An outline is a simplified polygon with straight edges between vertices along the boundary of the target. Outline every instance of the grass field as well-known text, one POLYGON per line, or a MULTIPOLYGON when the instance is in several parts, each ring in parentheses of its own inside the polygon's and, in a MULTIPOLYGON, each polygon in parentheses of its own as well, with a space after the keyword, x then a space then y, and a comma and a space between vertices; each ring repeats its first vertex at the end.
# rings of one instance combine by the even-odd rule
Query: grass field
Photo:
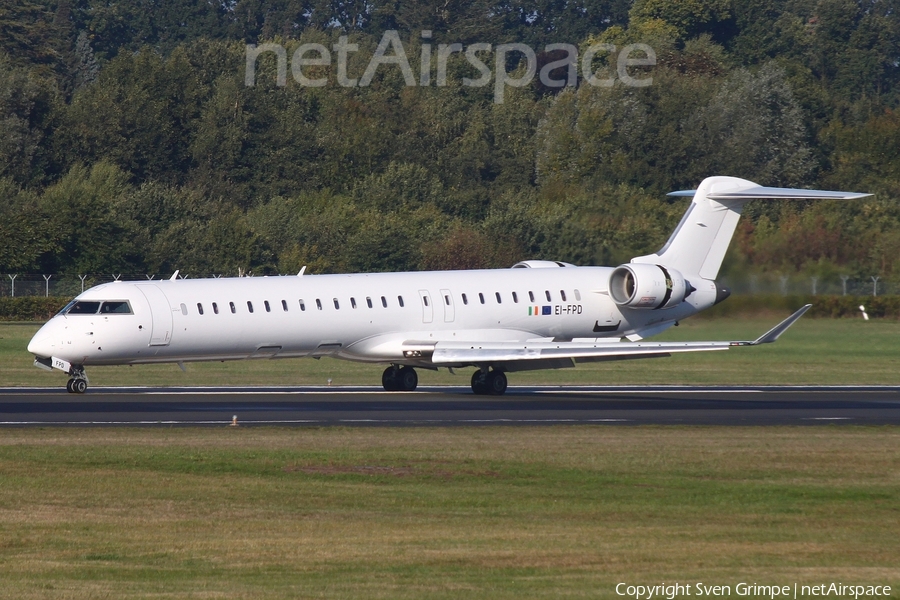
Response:
MULTIPOLYGON (((703 583, 730 586, 734 598, 737 583, 892 585, 894 598, 900 598, 900 428, 849 427, 764 428, 556 426, 528 428, 122 428, 116 429, 38 428, 0 430, 0 599, 151 598, 155 599, 358 598, 617 598, 615 584, 703 583)), ((775 345, 664 359, 603 364, 558 371, 512 374, 512 383, 897 383, 898 322, 803 319, 775 345)), ((381 369, 325 359, 192 364, 184 374, 175 366, 108 367, 89 370, 93 385, 319 384, 378 383, 381 369)), ((65 376, 36 370, 24 346, 38 325, 0 324, 0 385, 63 385, 65 376)), ((783 316, 769 318, 693 320, 666 334, 665 339, 753 339, 783 316)), ((468 383, 468 376, 421 371, 421 383, 468 383)))
POLYGON ((615 583, 645 584, 703 582, 707 585, 825 583, 893 585, 895 599, 900 588, 900 430, 893 428, 815 427, 803 428, 749 428, 559 427, 537 428, 268 429, 264 428, 148 429, 6 429, 0 438, 0 598, 616 598, 615 583))
MULTIPOLYGON (((892 320, 822 319, 803 318, 775 344, 717 352, 675 356, 668 358, 581 365, 574 369, 510 374, 510 384, 682 384, 693 383, 716 384, 900 384, 900 322, 892 320)), ((331 378, 334 385, 351 384, 380 385, 382 366, 370 366, 326 358, 319 360, 307 359, 261 360, 221 363, 191 363, 184 374, 176 365, 146 365, 130 367, 92 367, 87 371, 93 385, 279 385, 324 384, 331 378)), ((34 368, 26 347, 38 324, 0 324, 0 386, 65 386, 65 376, 60 373, 51 374, 34 368)), ((754 339, 788 315, 774 314, 768 317, 690 319, 653 340, 707 340, 754 339)), ((471 369, 466 369, 454 376, 443 370, 439 372, 419 371, 421 385, 440 384, 468 385, 471 369)))

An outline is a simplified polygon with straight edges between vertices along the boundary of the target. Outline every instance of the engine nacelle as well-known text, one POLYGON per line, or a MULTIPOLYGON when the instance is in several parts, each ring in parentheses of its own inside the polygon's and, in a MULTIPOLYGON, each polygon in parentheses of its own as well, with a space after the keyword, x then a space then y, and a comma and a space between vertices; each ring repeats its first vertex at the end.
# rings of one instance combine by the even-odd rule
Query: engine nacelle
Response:
POLYGON ((670 308, 680 304, 693 289, 679 271, 652 264, 632 263, 616 267, 610 277, 608 287, 610 296, 618 306, 639 309, 659 309, 670 308))

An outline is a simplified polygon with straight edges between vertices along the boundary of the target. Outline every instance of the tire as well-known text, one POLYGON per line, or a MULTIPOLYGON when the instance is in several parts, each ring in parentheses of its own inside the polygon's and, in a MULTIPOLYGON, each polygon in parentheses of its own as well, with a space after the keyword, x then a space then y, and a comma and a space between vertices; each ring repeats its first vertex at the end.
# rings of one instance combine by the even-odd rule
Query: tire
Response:
POLYGON ((500 371, 491 371, 486 378, 485 386, 489 395, 503 395, 506 391, 508 382, 504 372, 500 371))
POLYGON ((484 395, 488 393, 488 389, 484 373, 480 370, 476 370, 472 375, 471 384, 473 391, 476 395, 484 395))
POLYGON ((402 391, 413 391, 416 389, 418 382, 418 377, 415 369, 409 366, 403 366, 398 372, 396 376, 397 390, 402 391))
POLYGON ((397 370, 392 365, 391 367, 386 368, 382 376, 382 385, 386 391, 397 391, 399 390, 397 374, 397 370))
POLYGON ((87 382, 83 379, 75 379, 72 384, 72 389, 74 393, 81 394, 85 393, 87 388, 87 382))

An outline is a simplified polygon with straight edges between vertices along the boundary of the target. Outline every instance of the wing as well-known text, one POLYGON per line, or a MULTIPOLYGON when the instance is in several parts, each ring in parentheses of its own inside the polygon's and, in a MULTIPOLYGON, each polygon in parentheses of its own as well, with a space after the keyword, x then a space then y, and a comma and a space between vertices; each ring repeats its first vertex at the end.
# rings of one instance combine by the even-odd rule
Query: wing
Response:
POLYGON ((485 343, 439 342, 434 345, 431 362, 436 366, 491 365, 502 366, 503 370, 516 371, 574 366, 575 362, 590 362, 660 357, 676 353, 724 350, 739 346, 752 346, 774 342, 812 306, 807 304, 754 341, 671 342, 593 342, 589 343, 569 342, 489 342, 485 343))

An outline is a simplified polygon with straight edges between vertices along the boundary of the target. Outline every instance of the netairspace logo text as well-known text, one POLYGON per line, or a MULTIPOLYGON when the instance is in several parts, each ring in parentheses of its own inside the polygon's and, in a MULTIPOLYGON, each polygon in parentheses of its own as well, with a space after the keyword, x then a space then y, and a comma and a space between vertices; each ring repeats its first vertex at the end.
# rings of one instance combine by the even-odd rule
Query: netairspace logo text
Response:
POLYGON ((655 585, 635 585, 621 582, 614 588, 617 595, 640 600, 674 600, 679 597, 687 596, 706 597, 767 597, 771 600, 825 597, 858 599, 868 597, 891 596, 891 587, 884 585, 849 585, 841 583, 823 583, 815 585, 803 585, 795 583, 791 585, 765 585, 741 582, 734 585, 710 585, 700 582, 684 584, 680 583, 670 584, 663 583, 655 585))
MULTIPOLYGON (((348 72, 348 56, 359 51, 359 44, 349 42, 348 36, 340 36, 338 42, 329 48, 319 43, 304 43, 295 50, 290 59, 291 74, 297 83, 306 87, 322 87, 328 84, 328 77, 310 78, 304 69, 310 67, 333 67, 336 83, 343 87, 366 87, 370 84, 379 68, 399 68, 406 86, 431 86, 443 87, 447 85, 448 62, 454 53, 463 55, 467 63, 477 71, 478 78, 462 78, 462 85, 469 87, 483 87, 493 83, 494 103, 503 103, 506 87, 522 87, 532 82, 536 74, 544 87, 555 88, 577 85, 580 67, 581 79, 594 87, 612 87, 617 82, 628 87, 646 87, 652 84, 653 78, 629 69, 656 65, 656 53, 650 45, 638 43, 618 48, 613 44, 601 43, 590 45, 579 58, 579 48, 572 44, 557 43, 544 46, 544 52, 563 56, 546 64, 537 72, 538 59, 535 50, 523 43, 498 44, 476 43, 464 47, 461 43, 439 44, 435 48, 429 42, 432 32, 428 30, 421 31, 422 42, 419 46, 418 79, 413 71, 408 54, 396 30, 388 30, 384 34, 361 76, 352 78, 348 72), (525 63, 524 71, 507 71, 508 64, 519 64, 523 59, 525 63), (595 59, 608 59, 611 68, 595 68, 595 59), (556 79, 553 75, 563 69, 566 76, 556 79)), ((288 63, 287 50, 280 44, 268 43, 257 46, 252 44, 246 46, 245 85, 252 88, 256 82, 256 67, 259 56, 266 53, 274 53, 277 59, 276 86, 286 86, 288 63)))

